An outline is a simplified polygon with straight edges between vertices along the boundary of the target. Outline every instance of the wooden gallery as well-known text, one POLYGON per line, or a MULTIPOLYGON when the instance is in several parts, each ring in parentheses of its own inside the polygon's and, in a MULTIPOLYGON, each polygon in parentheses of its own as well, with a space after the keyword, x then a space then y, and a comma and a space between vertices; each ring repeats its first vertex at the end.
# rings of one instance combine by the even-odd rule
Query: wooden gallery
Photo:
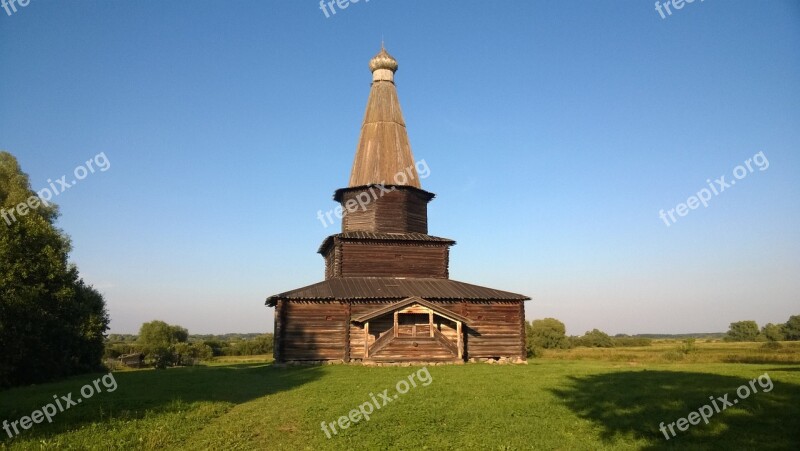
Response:
POLYGON ((427 205, 435 195, 422 189, 406 131, 394 82, 398 62, 383 49, 369 63, 373 79, 348 187, 335 191, 334 200, 343 205, 342 232, 325 238, 318 251, 325 259, 325 280, 315 284, 270 296, 265 303, 275 309, 275 359, 279 362, 315 361, 376 362, 462 362, 466 360, 499 359, 521 362, 526 359, 524 302, 527 296, 451 280, 449 276, 449 249, 456 241, 428 234, 427 205))

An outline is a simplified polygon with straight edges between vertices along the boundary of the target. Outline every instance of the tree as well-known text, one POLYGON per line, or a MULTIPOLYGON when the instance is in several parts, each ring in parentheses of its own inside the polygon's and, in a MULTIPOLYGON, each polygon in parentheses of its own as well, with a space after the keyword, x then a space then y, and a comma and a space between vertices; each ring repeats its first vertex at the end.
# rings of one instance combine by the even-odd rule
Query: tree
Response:
POLYGON ((237 343, 234 347, 234 351, 236 355, 254 355, 271 354, 273 349, 273 334, 263 334, 251 340, 245 340, 237 343))
POLYGON ((732 322, 725 338, 726 341, 756 341, 759 334, 759 329, 756 322, 751 320, 746 321, 732 322))
POLYGON ((566 332, 565 325, 559 320, 552 318, 547 318, 532 321, 526 325, 527 345, 529 355, 533 356, 538 354, 537 349, 564 349, 569 347, 569 342, 566 336, 566 332))
POLYGON ((68 237, 54 226, 59 212, 54 204, 42 201, 30 187, 28 176, 21 169, 15 157, 7 152, 0 152, 0 387, 43 382, 100 368, 104 337, 109 321, 102 295, 80 279, 77 268, 68 261, 71 245, 68 237))
POLYGON ((178 360, 175 345, 179 343, 185 343, 188 339, 188 333, 187 329, 177 326, 170 325, 163 321, 155 320, 141 325, 137 343, 141 348, 144 354, 153 361, 155 367, 161 369, 166 368, 167 366, 180 363, 178 360))
POLYGON ((783 331, 786 340, 792 341, 796 341, 800 340, 800 315, 795 315, 790 317, 783 327, 783 331))
POLYGON ((578 337, 575 341, 576 345, 588 347, 608 347, 606 348, 614 347, 614 343, 611 337, 607 334, 597 329, 593 329, 592 331, 587 331, 582 337, 578 337))
POLYGON ((780 341, 784 340, 784 335, 783 331, 784 327, 783 325, 777 325, 769 323, 762 327, 761 334, 768 341, 780 341))

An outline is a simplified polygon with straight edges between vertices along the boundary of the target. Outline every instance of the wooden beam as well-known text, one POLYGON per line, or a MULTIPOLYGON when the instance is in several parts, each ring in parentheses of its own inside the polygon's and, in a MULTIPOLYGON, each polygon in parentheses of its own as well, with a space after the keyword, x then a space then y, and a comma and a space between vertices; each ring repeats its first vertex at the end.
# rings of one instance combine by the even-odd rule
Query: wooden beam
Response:
POLYGON ((283 345, 284 335, 283 330, 285 303, 286 301, 282 300, 278 300, 276 304, 275 313, 274 343, 274 349, 273 351, 275 362, 283 362, 283 345))
POLYGON ((395 312, 394 315, 394 337, 398 337, 399 324, 398 319, 398 312, 395 312))
POLYGON ((463 359, 464 346, 463 343, 462 324, 461 322, 457 322, 457 337, 458 357, 459 359, 463 359))
POLYGON ((431 311, 429 311, 429 327, 430 337, 434 337, 434 331, 433 312, 431 311))
POLYGON ((344 362, 350 362, 350 338, 351 316, 351 303, 348 299, 346 302, 346 315, 344 337, 345 342, 344 357, 344 362))
POLYGON ((526 322, 525 317, 524 302, 520 302, 519 314, 520 318, 520 341, 521 345, 520 358, 523 360, 527 360, 526 331, 526 322))
POLYGON ((367 359, 369 356, 369 322, 366 322, 364 326, 364 342, 365 340, 364 349, 364 359, 367 359))

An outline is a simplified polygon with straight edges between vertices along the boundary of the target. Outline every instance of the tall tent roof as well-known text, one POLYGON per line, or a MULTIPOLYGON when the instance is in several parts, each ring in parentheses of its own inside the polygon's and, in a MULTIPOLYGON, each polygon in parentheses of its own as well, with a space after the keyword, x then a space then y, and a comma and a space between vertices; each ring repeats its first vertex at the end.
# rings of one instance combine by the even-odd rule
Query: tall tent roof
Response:
POLYGON ((369 67, 374 75, 348 187, 364 186, 373 184, 402 185, 421 188, 402 113, 394 81, 394 74, 398 67, 397 61, 383 47, 380 52, 370 60, 369 67))

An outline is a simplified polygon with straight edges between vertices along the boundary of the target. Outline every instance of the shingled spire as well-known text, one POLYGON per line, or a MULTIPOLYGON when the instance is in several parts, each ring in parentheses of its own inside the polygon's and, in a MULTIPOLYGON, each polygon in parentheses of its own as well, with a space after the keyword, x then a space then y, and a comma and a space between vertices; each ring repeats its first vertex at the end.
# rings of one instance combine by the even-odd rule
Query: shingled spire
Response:
POLYGON ((394 82, 394 75, 398 68, 398 62, 382 47, 380 52, 370 60, 369 65, 373 75, 373 79, 348 187, 356 187, 374 184, 401 185, 421 188, 394 82), (396 176, 403 173, 407 176, 396 176))

